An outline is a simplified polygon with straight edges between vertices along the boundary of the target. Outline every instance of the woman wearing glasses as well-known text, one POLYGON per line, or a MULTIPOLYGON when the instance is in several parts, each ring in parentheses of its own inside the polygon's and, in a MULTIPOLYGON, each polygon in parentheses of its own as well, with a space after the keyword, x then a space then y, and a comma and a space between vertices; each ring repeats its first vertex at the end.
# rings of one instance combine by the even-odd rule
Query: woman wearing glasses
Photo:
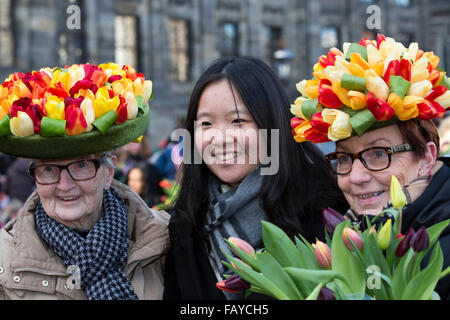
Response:
MULTIPOLYGON (((450 218, 450 168, 444 159, 439 159, 439 135, 433 119, 442 117, 450 106, 450 81, 444 73, 436 68, 439 60, 432 52, 419 51, 415 42, 407 48, 393 39, 378 35, 377 40, 370 41, 364 38, 359 44, 345 44, 343 53, 334 47, 327 56, 322 56, 314 69, 315 80, 299 82, 302 95, 290 111, 298 117, 293 119, 295 141, 310 141, 318 143, 331 140, 336 141, 336 151, 325 156, 337 177, 338 184, 351 207, 345 216, 362 229, 366 227, 366 216, 377 216, 386 207, 390 206, 390 185, 392 176, 396 176, 403 188, 407 201, 403 210, 402 233, 406 234, 411 227, 416 231, 422 226, 429 227, 439 222, 450 218)), ((450 227, 441 234, 440 242, 444 255, 444 269, 450 264, 450 227)), ((450 299, 450 276, 439 281, 436 290, 442 299, 450 299)), ((393 217, 386 214, 377 221, 384 221, 393 217)))
MULTIPOLYGON (((56 119, 42 119, 38 127, 40 131, 28 136, 19 135, 26 124, 18 123, 23 128, 14 128, 14 119, 27 116, 22 111, 17 117, 11 115, 10 125, 14 133, 0 137, 0 152, 32 159, 28 171, 36 184, 36 190, 26 201, 17 218, 6 225, 0 232, 0 299, 66 299, 114 300, 161 299, 163 290, 162 265, 162 256, 168 240, 167 226, 169 218, 168 213, 151 210, 131 188, 113 179, 117 159, 112 150, 134 140, 145 132, 149 122, 149 108, 146 101, 134 117, 128 120, 126 110, 124 121, 117 125, 119 107, 125 107, 131 112, 133 97, 127 92, 127 103, 105 113, 102 121, 110 122, 107 129, 100 123, 94 123, 95 128, 89 131, 75 133, 69 130, 71 117, 59 123, 56 119), (40 133, 48 132, 60 123, 66 124, 66 135, 60 136, 43 137, 40 133), (101 126, 102 133, 96 128, 101 126)), ((77 109, 75 128, 80 128, 86 120, 82 108, 90 98, 89 94, 77 98, 82 107, 77 106, 75 99, 67 98, 61 101, 68 113, 69 108, 77 109)), ((110 91, 106 103, 112 104, 123 100, 118 91, 110 91)))

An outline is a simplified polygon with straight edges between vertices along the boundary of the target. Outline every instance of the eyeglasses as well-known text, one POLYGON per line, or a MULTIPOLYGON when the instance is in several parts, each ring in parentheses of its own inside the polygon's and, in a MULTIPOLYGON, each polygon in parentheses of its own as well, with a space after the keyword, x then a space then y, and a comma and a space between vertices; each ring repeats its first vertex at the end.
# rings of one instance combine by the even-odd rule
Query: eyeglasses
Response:
POLYGON ((98 159, 88 159, 76 161, 69 163, 65 165, 47 164, 37 165, 31 165, 29 168, 29 173, 32 178, 38 183, 42 185, 48 185, 58 183, 60 179, 60 174, 62 170, 66 169, 71 178, 75 181, 82 181, 91 179, 95 177, 99 168, 105 161, 105 157, 102 157, 98 159))
POLYGON ((380 171, 390 167, 392 154, 414 150, 412 146, 408 144, 401 144, 390 147, 374 147, 365 149, 357 153, 335 152, 329 154, 325 156, 326 159, 335 174, 344 175, 351 172, 353 163, 355 159, 359 159, 364 166, 369 170, 374 171, 380 171))

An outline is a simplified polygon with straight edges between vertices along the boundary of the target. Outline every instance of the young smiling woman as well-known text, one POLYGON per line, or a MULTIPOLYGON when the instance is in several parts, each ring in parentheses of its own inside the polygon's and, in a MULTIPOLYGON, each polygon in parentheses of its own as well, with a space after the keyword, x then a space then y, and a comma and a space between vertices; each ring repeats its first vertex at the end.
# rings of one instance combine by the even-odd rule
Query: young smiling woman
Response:
POLYGON ((191 161, 183 163, 181 168, 183 175, 179 196, 173 208, 169 229, 171 244, 166 263, 164 299, 241 299, 244 295, 226 294, 216 288, 216 283, 224 279, 223 275, 227 272, 220 261, 224 259, 220 248, 227 249, 223 238, 238 237, 258 248, 262 246, 261 220, 271 221, 280 227, 292 237, 300 233, 312 241, 316 237, 323 238, 323 225, 321 219, 321 209, 329 206, 346 210, 348 207, 319 150, 309 142, 298 146, 293 139, 260 140, 259 130, 266 129, 269 137, 278 129, 280 138, 290 133, 289 102, 282 86, 275 73, 263 62, 253 57, 218 59, 200 77, 195 86, 190 100, 185 127, 195 140, 190 146, 191 161), (278 170, 273 174, 261 174, 269 165, 263 157, 270 153, 272 161, 278 161, 278 170), (195 164, 196 153, 201 155, 202 163, 195 164))

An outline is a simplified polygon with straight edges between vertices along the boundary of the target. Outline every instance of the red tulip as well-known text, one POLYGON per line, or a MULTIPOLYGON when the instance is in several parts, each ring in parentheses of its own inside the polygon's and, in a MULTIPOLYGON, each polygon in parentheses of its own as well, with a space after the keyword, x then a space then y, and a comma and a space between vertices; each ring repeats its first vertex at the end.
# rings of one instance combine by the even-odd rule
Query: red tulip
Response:
POLYGON ((389 79, 391 75, 399 75, 400 73, 400 62, 397 60, 391 60, 389 64, 384 75, 384 81, 385 81, 388 86, 389 84, 389 79))
POLYGON ((118 119, 116 120, 115 124, 119 124, 124 123, 127 119, 128 112, 127 109, 127 104, 125 100, 126 99, 121 96, 119 96, 120 101, 120 105, 118 107, 116 111, 118 115, 118 119))
POLYGON ((249 289, 251 285, 246 281, 236 274, 234 274, 228 278, 217 283, 216 284, 217 288, 221 289, 220 290, 232 293, 239 293, 240 291, 249 289))
MULTIPOLYGON (((255 251, 253 247, 247 242, 239 238, 233 237, 229 237, 228 240, 235 245, 240 249, 245 252, 248 256, 255 258, 255 251)), ((239 255, 232 249, 234 248, 231 248, 233 252, 237 255, 239 255)))
POLYGON ((321 267, 325 269, 330 269, 331 267, 331 259, 332 261, 331 255, 331 251, 327 244, 319 240, 317 240, 315 244, 312 244, 315 250, 315 256, 321 267))
POLYGON ((438 103, 432 100, 427 100, 425 99, 424 101, 418 104, 417 105, 417 109, 418 107, 419 114, 416 118, 427 120, 443 117, 445 114, 446 110, 438 103))
POLYGON ((292 117, 290 123, 292 128, 296 128, 299 125, 305 121, 306 120, 301 119, 297 117, 292 117))
POLYGON ((342 107, 343 103, 332 89, 332 85, 330 81, 326 79, 322 79, 320 82, 318 90, 319 94, 318 99, 319 103, 329 108, 337 109, 338 108, 342 107))
POLYGON ((383 99, 377 98, 370 92, 367 95, 367 107, 371 112, 373 114, 377 121, 386 121, 391 119, 395 114, 395 112, 393 108, 385 101, 383 99))
POLYGON ((328 137, 327 133, 322 132, 315 128, 311 127, 310 129, 305 130, 303 134, 306 140, 310 141, 314 143, 318 143, 327 142, 331 140, 328 137))
POLYGON ((87 127, 87 122, 85 118, 81 108, 77 107, 73 105, 66 109, 66 131, 67 135, 77 135, 82 133, 86 131, 87 127))
POLYGON ((311 120, 310 122, 312 127, 326 134, 328 133, 328 129, 330 126, 330 124, 324 121, 323 118, 322 113, 320 112, 318 112, 313 115, 311 120))
POLYGON ((352 229, 348 227, 347 227, 343 229, 343 237, 344 243, 350 251, 354 251, 353 247, 350 242, 349 239, 353 240, 352 241, 356 246, 361 251, 364 245, 362 240, 360 236, 357 232, 352 229))

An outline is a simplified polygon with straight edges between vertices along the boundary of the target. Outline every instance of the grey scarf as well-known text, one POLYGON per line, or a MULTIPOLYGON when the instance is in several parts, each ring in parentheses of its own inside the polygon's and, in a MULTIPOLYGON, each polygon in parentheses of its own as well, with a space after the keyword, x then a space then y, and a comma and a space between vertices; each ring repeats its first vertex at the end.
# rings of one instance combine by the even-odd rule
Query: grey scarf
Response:
POLYGON ((103 209, 104 214, 89 232, 86 239, 79 235, 76 231, 49 217, 44 210, 40 200, 36 208, 35 220, 37 232, 43 241, 63 260, 66 267, 71 265, 79 267, 81 272, 81 286, 86 292, 88 299, 93 300, 134 300, 138 298, 128 278, 123 272, 127 264, 129 237, 127 229, 127 211, 123 201, 114 189, 104 190, 103 209))
MULTIPOLYGON (((259 194, 263 178, 260 174, 260 168, 257 168, 244 179, 238 187, 221 192, 222 184, 216 177, 212 176, 209 181, 209 195, 210 197, 208 210, 205 216, 204 228, 208 235, 211 246, 211 255, 210 259, 218 281, 223 280, 223 276, 227 271, 221 260, 228 261, 219 249, 224 249, 228 254, 233 255, 227 246, 224 240, 230 237, 237 237, 246 241, 256 249, 262 248, 262 241, 261 220, 267 220, 267 216, 261 207, 259 194)), ((226 294, 227 298, 231 297, 226 294)))

